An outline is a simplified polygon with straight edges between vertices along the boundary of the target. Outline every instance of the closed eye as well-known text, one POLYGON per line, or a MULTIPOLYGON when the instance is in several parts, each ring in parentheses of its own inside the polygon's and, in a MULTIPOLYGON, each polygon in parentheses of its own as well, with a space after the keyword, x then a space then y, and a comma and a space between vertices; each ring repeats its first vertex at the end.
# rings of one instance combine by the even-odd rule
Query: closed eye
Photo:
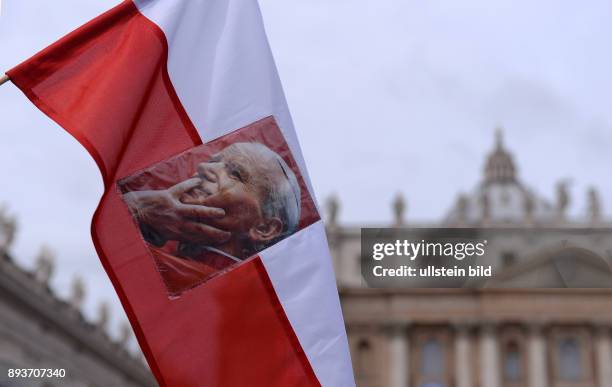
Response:
POLYGON ((228 164, 227 166, 228 170, 228 174, 232 177, 244 183, 245 182, 246 182, 247 175, 242 171, 240 167, 234 164, 228 164))
POLYGON ((242 182, 244 182, 243 179, 243 178, 239 171, 235 170, 231 172, 231 174, 234 178, 235 177, 242 182))

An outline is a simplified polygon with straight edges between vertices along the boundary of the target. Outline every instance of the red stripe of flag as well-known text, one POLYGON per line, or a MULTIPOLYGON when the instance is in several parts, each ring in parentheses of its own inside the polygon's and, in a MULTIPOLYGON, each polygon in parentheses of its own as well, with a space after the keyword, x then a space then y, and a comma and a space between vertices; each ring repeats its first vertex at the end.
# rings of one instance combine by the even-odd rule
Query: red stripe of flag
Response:
POLYGON ((180 103, 169 78, 167 69, 168 47, 163 31, 139 13, 132 1, 126 1, 80 28, 8 72, 11 79, 36 106, 76 138, 94 158, 103 176, 105 191, 92 221, 92 236, 101 261, 117 292, 148 362, 161 386, 315 386, 319 384, 276 295, 260 258, 256 258, 176 299, 169 299, 145 245, 118 193, 116 180, 201 143, 200 138, 180 103))

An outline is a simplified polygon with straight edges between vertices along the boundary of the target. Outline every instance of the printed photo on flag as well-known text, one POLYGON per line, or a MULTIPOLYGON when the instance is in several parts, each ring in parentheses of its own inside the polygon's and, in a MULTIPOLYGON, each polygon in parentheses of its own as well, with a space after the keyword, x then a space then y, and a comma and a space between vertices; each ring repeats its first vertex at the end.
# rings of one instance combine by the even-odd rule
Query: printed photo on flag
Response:
POLYGON ((174 297, 219 275, 253 256, 259 252, 318 220, 319 216, 295 161, 282 134, 273 117, 268 117, 208 143, 198 146, 118 181, 119 190, 148 248, 170 296, 174 297), (184 216, 176 217, 177 212, 184 216))

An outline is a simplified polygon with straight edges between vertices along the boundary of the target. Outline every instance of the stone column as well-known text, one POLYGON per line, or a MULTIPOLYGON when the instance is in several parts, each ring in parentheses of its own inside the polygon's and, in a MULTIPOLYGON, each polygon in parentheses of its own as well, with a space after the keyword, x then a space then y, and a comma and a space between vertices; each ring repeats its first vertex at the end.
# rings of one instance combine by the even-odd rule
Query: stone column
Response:
POLYGON ((480 341, 480 355, 481 385, 488 387, 501 387, 501 381, 499 369, 499 349, 496 328, 493 324, 486 324, 482 327, 480 341))
POLYGON ((472 376, 472 357, 469 333, 470 327, 468 324, 459 323, 455 325, 455 372, 457 383, 457 387, 473 387, 472 376))
POLYGON ((539 324, 534 324, 529 327, 528 352, 528 387, 548 387, 547 361, 546 356, 546 340, 543 334, 543 326, 539 324))
POLYGON ((598 328, 596 339, 597 363, 597 373, 598 387, 612 387, 612 343, 609 326, 602 326, 598 328))
POLYGON ((360 285, 360 275, 359 270, 355 271, 355 266, 360 264, 360 257, 353 255, 350 247, 350 243, 346 242, 338 233, 334 238, 334 250, 338 260, 338 266, 340 270, 338 274, 339 281, 341 285, 346 286, 360 285))
POLYGON ((390 387, 408 387, 409 376, 409 351, 408 324, 396 324, 390 328, 390 387))

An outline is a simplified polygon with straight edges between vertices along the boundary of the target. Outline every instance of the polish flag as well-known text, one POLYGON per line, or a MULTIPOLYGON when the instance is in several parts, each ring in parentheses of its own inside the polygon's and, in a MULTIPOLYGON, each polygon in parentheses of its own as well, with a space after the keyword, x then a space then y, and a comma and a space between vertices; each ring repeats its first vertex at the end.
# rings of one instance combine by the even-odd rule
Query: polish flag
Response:
MULTIPOLYGON (((268 43, 256 0, 128 0, 88 23, 6 73, 11 80, 41 110, 76 138, 89 152, 101 170, 105 191, 92 220, 92 236, 100 259, 119 296, 150 367, 161 386, 355 386, 338 294, 323 224, 312 201, 314 195, 268 43), (148 238, 126 198, 130 193, 175 188, 180 179, 196 179, 198 185, 218 183, 201 170, 229 164, 225 158, 238 151, 245 153, 260 152, 261 160, 278 160, 269 166, 289 197, 285 204, 302 215, 294 231, 266 245, 248 257, 236 257, 236 252, 204 245, 203 258, 183 255, 185 241, 148 238), (187 284, 171 281, 177 275, 187 284)), ((251 231, 268 242, 268 232, 286 231, 284 220, 265 224, 270 227, 251 231)), ((258 161, 246 166, 261 172, 263 166, 258 161)))

